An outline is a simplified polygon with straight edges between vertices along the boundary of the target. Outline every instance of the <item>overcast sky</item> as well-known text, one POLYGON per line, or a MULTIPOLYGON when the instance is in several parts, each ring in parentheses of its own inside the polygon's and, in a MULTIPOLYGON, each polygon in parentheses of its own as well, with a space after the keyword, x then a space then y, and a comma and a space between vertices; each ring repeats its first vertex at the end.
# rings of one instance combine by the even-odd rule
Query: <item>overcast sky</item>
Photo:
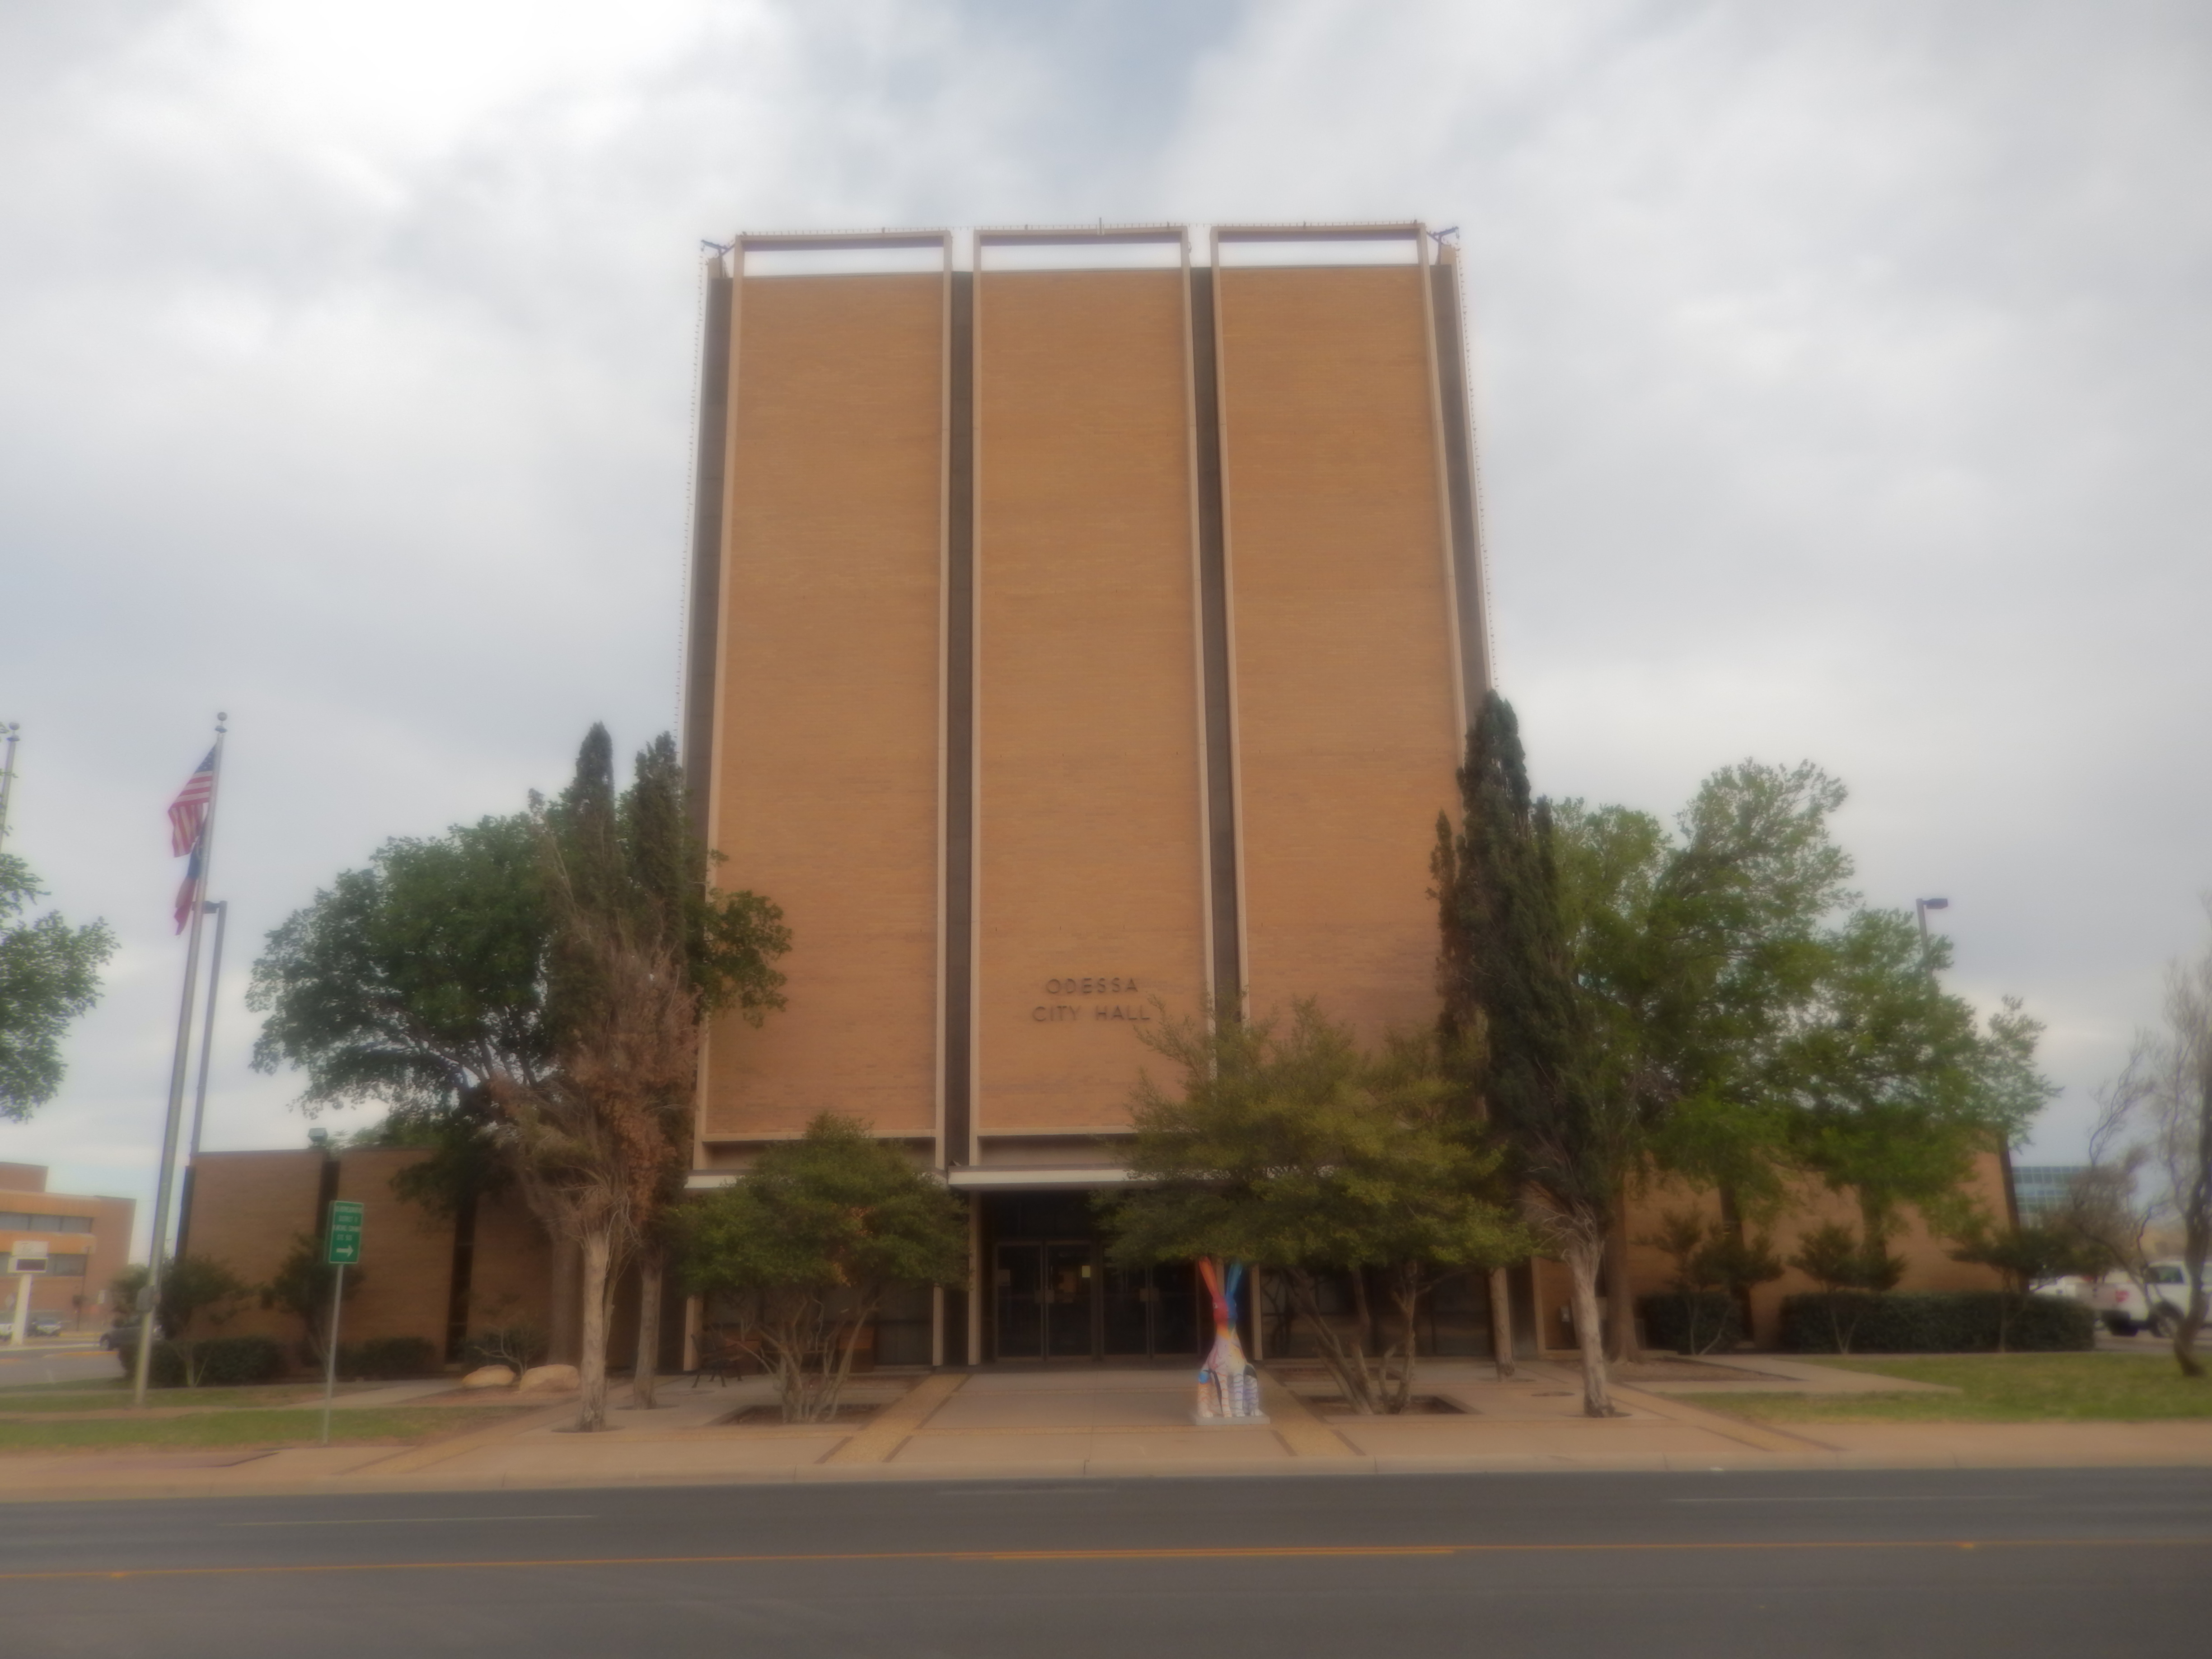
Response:
POLYGON ((560 783, 585 726, 604 718, 626 752, 675 720, 701 240, 744 228, 1401 217, 1461 227, 1468 266, 1497 659, 1542 789, 1672 811, 1711 769, 1741 757, 1819 761, 1852 787, 1839 827, 1870 902, 1948 895, 1959 989, 1985 1005, 2016 992, 2049 1024, 2046 1066, 2064 1086, 2031 1156, 2078 1156, 2094 1091, 2155 1009, 2162 963, 2199 947, 2212 869, 2207 453, 2212 451, 2212 26, 2201 5, 2145 3, 1502 3, 623 0, 76 0, 0 6, 0 717, 24 724, 11 838, 73 918, 106 915, 124 939, 101 1007, 75 1032, 65 1091, 28 1126, 0 1126, 0 1158, 52 1163, 57 1188, 149 1195, 181 972, 164 811, 227 709, 234 722, 215 889, 234 905, 207 1137, 218 1148, 302 1144, 291 1079, 252 1075, 242 973, 266 931, 390 836, 430 834, 560 783))

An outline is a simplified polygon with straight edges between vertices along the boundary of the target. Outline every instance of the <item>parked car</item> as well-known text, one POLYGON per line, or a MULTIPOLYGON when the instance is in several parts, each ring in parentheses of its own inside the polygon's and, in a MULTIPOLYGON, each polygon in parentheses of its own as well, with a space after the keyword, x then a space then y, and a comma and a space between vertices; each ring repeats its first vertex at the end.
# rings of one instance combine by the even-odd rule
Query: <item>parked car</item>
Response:
MULTIPOLYGON (((2094 1289, 2092 1304, 2101 1321, 2112 1334, 2124 1336, 2145 1329, 2160 1337, 2169 1335, 2185 1312, 2190 1292, 2186 1263, 2171 1259, 2149 1262, 2147 1273, 2149 1300, 2145 1300, 2145 1289, 2124 1273, 2111 1274, 2094 1289)), ((2208 1277, 2207 1290, 2212 1291, 2212 1277, 2208 1277)))
POLYGON ((67 1322, 62 1314, 52 1312, 40 1312, 31 1315, 27 1324, 27 1334, 36 1337, 50 1337, 63 1334, 67 1322))

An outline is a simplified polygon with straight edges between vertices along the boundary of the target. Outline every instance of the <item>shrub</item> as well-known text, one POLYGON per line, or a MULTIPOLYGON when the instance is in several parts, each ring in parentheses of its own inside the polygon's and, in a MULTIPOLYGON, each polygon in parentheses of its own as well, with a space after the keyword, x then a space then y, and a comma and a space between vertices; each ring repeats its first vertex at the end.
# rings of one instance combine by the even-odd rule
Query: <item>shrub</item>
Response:
POLYGON ((1723 1290, 1691 1292, 1677 1291, 1647 1295, 1638 1298, 1638 1307, 1650 1346, 1688 1355, 1728 1351, 1735 1346, 1743 1335, 1737 1298, 1723 1290))
POLYGON ((2086 1351, 2094 1347, 2094 1316, 2085 1304, 2053 1297, 2013 1297, 2008 1310, 2002 1306, 2008 1292, 1984 1291, 1836 1293, 1832 1310, 1828 1292, 1801 1293, 1783 1299, 1781 1346, 1789 1352, 1837 1352, 1836 1328, 1850 1332, 1850 1351, 1871 1353, 1976 1352, 1997 1351, 2002 1314, 2007 1350, 2017 1352, 2086 1351))
MULTIPOLYGON (((149 1365, 149 1383, 151 1388, 162 1389, 184 1387, 186 1380, 183 1357, 172 1341, 162 1340, 156 1341, 149 1365)), ((134 1379, 137 1360, 137 1343, 129 1343, 114 1350, 125 1380, 134 1379)))
POLYGON ((532 1324, 520 1322, 506 1326, 486 1328, 470 1335, 464 1346, 464 1361, 471 1369, 494 1364, 507 1364, 519 1374, 543 1363, 549 1349, 545 1336, 532 1324))
MULTIPOLYGON (((186 1343, 156 1341, 149 1364, 149 1382, 155 1388, 245 1386, 275 1382, 284 1371, 284 1355, 279 1343, 263 1336, 233 1336, 186 1343)), ((117 1350, 125 1376, 134 1374, 137 1358, 135 1347, 128 1346, 117 1350)))
POLYGON ((340 1345, 337 1371, 350 1380, 397 1380, 436 1376, 442 1368, 437 1346, 424 1338, 404 1335, 372 1338, 353 1345, 340 1345))

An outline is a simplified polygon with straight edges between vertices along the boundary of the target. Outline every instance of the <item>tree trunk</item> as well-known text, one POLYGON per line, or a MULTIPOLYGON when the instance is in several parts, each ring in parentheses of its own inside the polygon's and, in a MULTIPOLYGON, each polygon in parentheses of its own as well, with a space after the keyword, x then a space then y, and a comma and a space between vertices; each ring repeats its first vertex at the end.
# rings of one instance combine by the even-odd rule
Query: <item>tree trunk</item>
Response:
MULTIPOLYGON (((2173 1352, 2184 1378, 2202 1379, 2206 1371, 2191 1350, 2207 1320, 2208 1305, 2204 1283, 2204 1270, 2208 1255, 2212 1255, 2212 1228, 2192 1224, 2186 1231, 2184 1251, 2185 1268, 2190 1277, 2190 1292, 2181 1317, 2176 1323, 2172 1336, 2173 1352)), ((2203 1140, 2207 1145, 2208 1164, 2212 1164, 2212 1100, 2208 1100, 2203 1140)), ((2207 1094, 2212 1097, 2212 1079, 2207 1079, 2207 1094)))
POLYGON ((1604 1253, 1603 1234, 1594 1233, 1572 1239, 1565 1251, 1571 1278, 1576 1331, 1582 1359, 1584 1415, 1606 1419, 1620 1414, 1610 1400, 1597 1294, 1597 1283, 1604 1253))
POLYGON ((1391 1287, 1404 1348, 1396 1376, 1391 1376, 1388 1355, 1385 1359, 1383 1381, 1386 1390, 1385 1408, 1391 1414, 1403 1413, 1410 1406, 1416 1370, 1418 1341, 1417 1327, 1419 1301, 1424 1287, 1422 1269, 1416 1264, 1402 1264, 1391 1271, 1391 1287))
POLYGON ((1336 1330, 1320 1313, 1313 1274, 1308 1269, 1294 1268, 1285 1271, 1294 1307, 1314 1331, 1316 1350, 1343 1392, 1348 1407, 1358 1414, 1374 1415, 1373 1391, 1364 1353, 1355 1348, 1348 1352, 1336 1330))
POLYGON ((581 1339, 578 1362, 580 1386, 578 1432, 593 1432, 605 1429, 609 1279, 611 1262, 611 1241, 606 1228, 594 1228, 581 1243, 581 1339))
POLYGON ((649 1248, 641 1254, 639 1262, 639 1306, 636 1358, 633 1376, 632 1405, 637 1408, 655 1408, 659 1359, 660 1308, 663 1292, 664 1255, 659 1248, 649 1248))
POLYGON ((1508 1380, 1515 1376, 1513 1346, 1511 1291, 1508 1269, 1501 1267, 1492 1269, 1489 1276, 1491 1324, 1494 1361, 1498 1380, 1508 1380))
POLYGON ((1625 1190, 1618 1200, 1617 1219, 1607 1236, 1605 1273, 1610 1328, 1607 1333, 1607 1355, 1615 1363, 1631 1363, 1642 1359, 1643 1354, 1636 1336, 1633 1302, 1629 1270, 1626 1197, 1625 1190))
POLYGON ((1363 1356, 1376 1352, 1373 1317, 1370 1307, 1365 1272, 1364 1268, 1354 1268, 1350 1273, 1356 1316, 1356 1345, 1358 1352, 1363 1356))
POLYGON ((547 1335, 547 1359, 554 1363, 577 1363, 579 1358, 580 1257, 575 1243, 556 1234, 552 1239, 550 1307, 547 1335))

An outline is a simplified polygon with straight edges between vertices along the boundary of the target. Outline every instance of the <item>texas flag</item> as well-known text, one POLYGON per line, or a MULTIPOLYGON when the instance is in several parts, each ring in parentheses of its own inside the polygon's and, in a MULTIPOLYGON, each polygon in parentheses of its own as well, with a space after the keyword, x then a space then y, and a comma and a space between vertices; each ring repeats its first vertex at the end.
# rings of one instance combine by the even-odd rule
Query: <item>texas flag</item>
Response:
POLYGON ((202 878, 202 841, 212 800, 216 775, 216 754, 212 749, 167 810, 172 830, 173 855, 191 854, 187 872, 176 898, 175 932, 182 933, 198 901, 202 878))

